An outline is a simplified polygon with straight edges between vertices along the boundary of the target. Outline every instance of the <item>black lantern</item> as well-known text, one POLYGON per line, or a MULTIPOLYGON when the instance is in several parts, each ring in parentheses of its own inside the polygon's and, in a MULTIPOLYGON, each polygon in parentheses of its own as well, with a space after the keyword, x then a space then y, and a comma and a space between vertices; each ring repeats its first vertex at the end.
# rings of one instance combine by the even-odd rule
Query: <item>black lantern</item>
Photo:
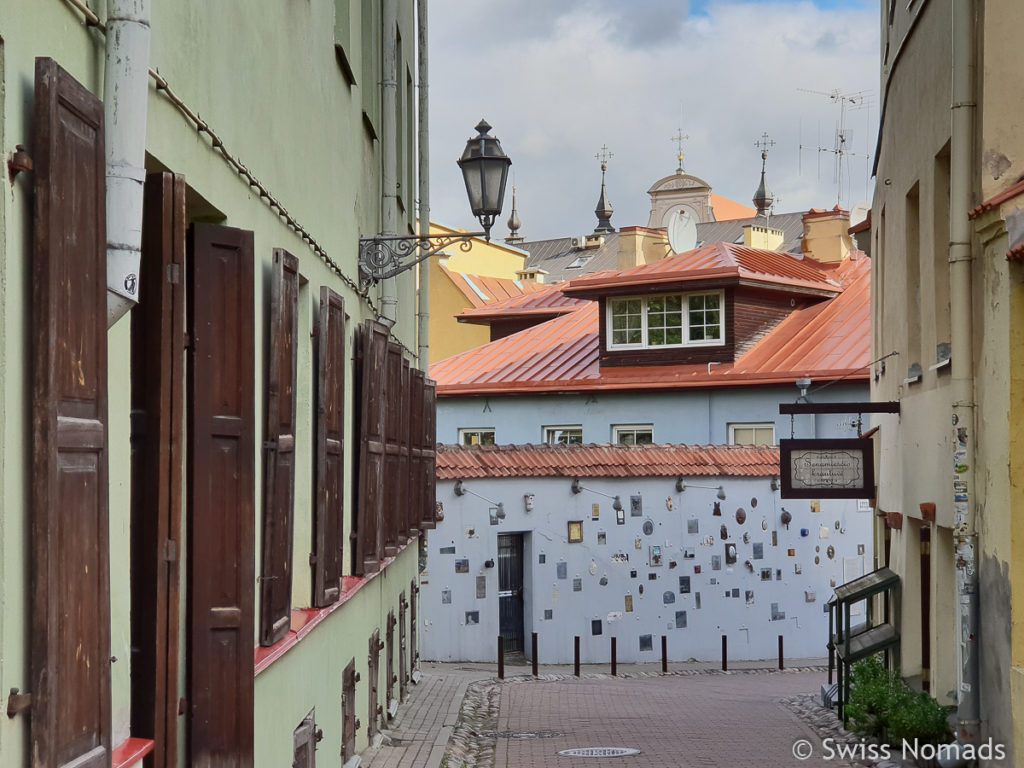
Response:
POLYGON ((472 211, 481 223, 488 241, 490 229, 496 217, 501 214, 506 183, 511 160, 503 151, 497 138, 487 135, 492 126, 482 119, 475 127, 479 134, 467 140, 466 148, 458 162, 462 172, 472 211))

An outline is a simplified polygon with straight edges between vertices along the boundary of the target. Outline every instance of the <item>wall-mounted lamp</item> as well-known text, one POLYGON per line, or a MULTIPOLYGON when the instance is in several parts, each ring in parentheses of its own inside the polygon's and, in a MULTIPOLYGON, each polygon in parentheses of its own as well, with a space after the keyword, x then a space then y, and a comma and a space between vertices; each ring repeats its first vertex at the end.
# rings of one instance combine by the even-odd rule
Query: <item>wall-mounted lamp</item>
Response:
POLYGON ((497 511, 497 517, 503 520, 506 516, 503 502, 496 502, 485 497, 465 487, 462 479, 456 481, 454 488, 455 495, 460 497, 464 495, 469 494, 481 499, 496 507, 497 511))
POLYGON ((493 568, 495 563, 493 559, 487 559, 484 563, 484 567, 490 569, 488 568, 493 568))
POLYGON ((472 211, 483 227, 484 232, 413 236, 381 235, 368 238, 360 238, 358 262, 362 287, 395 276, 453 244, 458 243, 461 250, 468 251, 472 248, 471 238, 483 236, 489 241, 489 234, 495 218, 501 214, 508 171, 511 161, 503 151, 497 138, 487 134, 492 128, 484 119, 476 127, 478 135, 469 139, 458 163, 461 169, 472 211))
POLYGON ((575 478, 572 482, 571 488, 572 494, 578 494, 585 490, 592 493, 613 499, 612 507, 617 513, 623 511, 620 495, 612 495, 583 486, 579 478, 575 478))
POLYGON ((527 513, 534 511, 534 501, 535 495, 532 493, 525 493, 524 496, 524 508, 527 513))
POLYGON ((717 491, 717 498, 724 501, 726 497, 724 486, 710 486, 687 483, 683 480, 682 476, 678 476, 675 486, 678 493, 685 492, 687 488, 700 488, 713 490, 717 491))
POLYGON ((806 401, 807 392, 813 382, 813 380, 809 378, 803 378, 796 380, 795 384, 800 391, 799 399, 806 401))

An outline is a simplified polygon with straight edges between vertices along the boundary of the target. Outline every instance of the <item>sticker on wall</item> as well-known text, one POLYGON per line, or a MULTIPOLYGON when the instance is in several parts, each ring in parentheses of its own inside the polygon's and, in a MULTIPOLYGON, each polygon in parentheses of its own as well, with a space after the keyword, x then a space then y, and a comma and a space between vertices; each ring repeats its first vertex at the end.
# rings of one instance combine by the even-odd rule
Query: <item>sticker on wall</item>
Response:
POLYGON ((710 580, 710 584, 713 585, 717 585, 718 583, 718 581, 716 577, 712 577, 710 580))
POLYGON ((778 544, 778 532, 773 530, 772 533, 772 546, 777 548, 778 544))
POLYGON ((598 570, 598 566, 595 560, 592 560, 589 567, 589 571, 591 575, 596 575, 598 570))
POLYGON ((601 619, 595 619, 591 621, 592 629, 592 635, 597 636, 603 634, 603 625, 601 619))
POLYGON ((445 546, 439 549, 439 554, 444 555, 449 554, 454 555, 456 551, 455 545, 445 546))
POLYGON ((630 577, 633 578, 637 578, 638 572, 635 570, 631 570, 630 573, 630 577))
POLYGON ((690 547, 686 547, 683 551, 683 559, 695 559, 695 552, 694 548, 690 547))
POLYGON ((695 518, 692 518, 687 521, 687 534, 699 534, 699 520, 695 518))
POLYGON ((756 560, 763 559, 763 543, 758 542, 753 544, 752 551, 752 557, 756 560))
POLYGON ((597 502, 592 505, 592 520, 598 520, 600 516, 600 506, 597 502))
POLYGON ((839 520, 834 521, 834 526, 835 530, 839 531, 841 528, 841 524, 839 520))
POLYGON ((675 602, 675 594, 671 591, 667 591, 663 593, 663 604, 671 604, 675 602))
POLYGON ((556 565, 556 579, 567 579, 567 565, 566 561, 559 561, 556 565))
POLYGON ((690 593, 691 586, 690 577, 688 576, 679 576, 679 590, 680 594, 686 594, 690 593))
POLYGON ((643 545, 642 544, 642 539, 638 537, 635 540, 634 545, 636 550, 641 550, 643 545))
POLYGON ((648 580, 652 581, 657 580, 658 576, 657 573, 653 572, 649 572, 648 575, 648 580))
POLYGON ((486 598, 486 582, 487 584, 486 576, 476 576, 476 599, 482 599, 486 598))
POLYGON ((616 521, 617 525, 625 525, 625 513, 623 509, 617 509, 616 512, 616 521))
POLYGON ((741 507, 735 511, 735 517, 737 524, 742 525, 746 522, 746 511, 741 507))
POLYGON ((629 594, 624 596, 624 609, 627 613, 633 611, 633 596, 629 594))
POLYGON ((662 550, 660 545, 652 545, 649 550, 649 565, 653 567, 660 567, 662 564, 662 550))
POLYGON ((574 592, 578 592, 582 591, 582 579, 577 577, 573 579, 573 588, 572 586, 574 592))
POLYGON ((629 557, 628 553, 619 552, 612 555, 611 560, 612 563, 625 563, 629 562, 629 557))
POLYGON ((649 634, 639 636, 639 651, 653 651, 653 636, 649 634))
POLYGON ((787 552, 789 557, 794 557, 795 555, 795 549, 791 548, 787 550, 787 552))
POLYGON ((799 563, 795 563, 794 566, 794 573, 798 575, 803 573, 802 572, 802 565, 799 563))
POLYGON ((781 568, 777 568, 776 571, 776 580, 782 580, 782 572, 781 568))
POLYGON ((744 544, 750 543, 751 538, 749 532, 744 532, 742 539, 744 544))
POLYGON ((666 510, 671 512, 674 508, 674 503, 671 496, 666 498, 665 502, 666 510))
POLYGON ((829 559, 834 559, 835 553, 835 549, 834 547, 830 545, 826 550, 826 554, 829 559))
POLYGON ((686 628, 687 624, 687 618, 686 611, 676 611, 675 616, 675 628, 686 628))
POLYGON ((710 534, 703 539, 702 539, 701 543, 705 546, 714 546, 715 542, 714 536, 710 534))
POLYGON ((450 589, 448 590, 442 590, 441 595, 441 604, 451 604, 452 600, 452 593, 450 589))
POLYGON ((816 593, 813 591, 805 591, 805 603, 812 603, 816 601, 816 593))
POLYGON ((598 532, 597 537, 597 541, 598 545, 606 545, 607 541, 605 532, 598 532))
POLYGON ((762 530, 767 532, 768 528, 768 522, 766 518, 763 518, 761 524, 762 530))
POLYGON ((733 588, 731 591, 731 596, 738 599, 740 595, 740 591, 739 588, 733 588))
POLYGON ((582 543, 583 539, 583 520, 578 521, 567 521, 567 537, 568 543, 582 543))
POLYGON ((772 581, 772 568, 761 568, 760 575, 761 581, 772 581))
POLYGON ((551 602, 556 604, 559 600, 559 591, 557 587, 552 589, 551 602))
POLYGON ((670 560, 669 563, 669 569, 671 570, 676 568, 678 563, 674 560, 670 560))
POLYGON ((553 609, 545 609, 544 612, 544 620, 552 620, 553 618, 553 609))
POLYGON ((732 565, 736 563, 737 557, 737 550, 735 545, 728 542, 725 546, 725 561, 727 565, 732 565))
POLYGON ((630 504, 631 516, 637 517, 642 516, 642 499, 641 495, 631 495, 630 500, 630 504))
POLYGON ((499 523, 498 511, 498 507, 490 507, 489 510, 489 524, 495 526, 499 523))
POLYGON ((699 574, 701 573, 702 565, 698 564, 694 566, 694 572, 695 574, 699 574))
POLYGON ((800 536, 803 537, 808 537, 809 535, 809 529, 807 528, 801 528, 800 531, 800 536))
POLYGON ((713 571, 721 570, 722 564, 720 555, 712 555, 711 560, 711 565, 713 571))
POLYGON ((469 563, 468 559, 459 559, 455 561, 455 573, 469 573, 469 563))
POLYGON ((753 605, 755 601, 754 600, 754 592, 751 590, 745 590, 745 601, 746 605, 753 605))
POLYGON ((653 534, 654 530, 654 522, 648 519, 643 522, 642 527, 643 533, 648 536, 653 534))
POLYGON ((815 555, 814 561, 815 565, 820 565, 820 556, 815 555))
POLYGON ((472 539, 476 537, 476 532, 474 526, 467 526, 465 530, 465 534, 468 539, 472 539))
POLYGON ((638 593, 641 595, 645 594, 644 593, 644 586, 642 583, 638 585, 638 593))
POLYGON ((721 516, 721 502, 715 501, 713 504, 713 511, 712 516, 721 516))
POLYGON ((465 614, 465 623, 467 626, 479 624, 479 611, 466 611, 465 614))
POLYGON ((695 601, 695 608, 700 610, 701 606, 701 593, 699 592, 694 593, 695 601))
POLYGON ((609 582, 608 578, 605 574, 599 579, 599 584, 602 586, 607 586, 609 582))
POLYGON ((750 501, 750 506, 754 509, 756 509, 758 502, 756 497, 752 497, 750 501))
POLYGON ((830 529, 826 526, 821 526, 819 532, 821 539, 830 538, 830 529))
POLYGON ((858 544, 857 547, 857 554, 860 555, 864 555, 865 553, 865 545, 863 544, 858 544))
POLYGON ((820 502, 819 500, 812 500, 810 503, 810 508, 812 513, 820 513, 821 509, 820 502))
POLYGON ((538 557, 538 560, 539 564, 545 564, 546 562, 546 554, 544 553, 540 553, 538 557))
POLYGON ((779 610, 779 603, 771 603, 771 621, 778 621, 786 619, 786 615, 785 611, 779 610))
POLYGON ((726 526, 723 523, 720 528, 720 539, 724 541, 728 539, 728 531, 726 526))

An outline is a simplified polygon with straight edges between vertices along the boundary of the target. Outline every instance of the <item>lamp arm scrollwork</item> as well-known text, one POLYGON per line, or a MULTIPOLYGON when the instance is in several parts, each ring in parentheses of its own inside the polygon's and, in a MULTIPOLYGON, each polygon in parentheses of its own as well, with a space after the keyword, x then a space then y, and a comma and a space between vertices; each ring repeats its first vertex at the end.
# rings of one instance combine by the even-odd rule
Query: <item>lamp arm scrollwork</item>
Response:
POLYGON ((484 233, 472 233, 414 236, 380 236, 369 238, 359 238, 359 268, 362 287, 395 276, 456 243, 463 252, 468 252, 472 247, 472 238, 482 237, 484 233))

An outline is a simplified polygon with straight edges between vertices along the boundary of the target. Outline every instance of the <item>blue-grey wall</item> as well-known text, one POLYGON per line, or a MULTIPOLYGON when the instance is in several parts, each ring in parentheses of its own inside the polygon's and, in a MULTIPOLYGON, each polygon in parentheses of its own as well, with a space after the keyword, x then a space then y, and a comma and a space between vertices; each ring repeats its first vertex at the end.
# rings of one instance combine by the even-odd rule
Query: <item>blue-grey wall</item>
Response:
MULTIPOLYGON (((437 441, 457 445, 459 428, 494 427, 498 444, 540 444, 543 426, 582 424, 584 443, 610 443, 612 424, 654 423, 654 442, 696 445, 728 443, 728 423, 776 422, 776 439, 790 437, 791 417, 778 414, 779 403, 792 403, 800 393, 794 385, 776 387, 737 387, 698 391, 691 390, 657 393, 594 393, 590 395, 550 395, 471 397, 439 397, 437 407, 437 441)), ((804 416, 795 418, 796 437, 852 437, 857 433, 849 424, 856 414, 804 416)), ((868 401, 868 383, 846 384, 838 383, 810 395, 812 402, 868 401)))
POLYGON ((690 478, 699 485, 723 484, 727 497, 715 515, 715 490, 693 487, 677 492, 675 478, 583 479, 584 487, 623 498, 624 522, 619 525, 610 498, 588 491, 573 495, 567 478, 465 479, 468 494, 456 497, 452 480, 438 482, 437 498, 443 505, 444 519, 427 537, 427 561, 421 584, 421 656, 426 660, 493 661, 499 628, 498 534, 524 534, 524 612, 527 653, 531 631, 538 631, 540 663, 571 663, 574 635, 580 635, 582 662, 608 663, 610 637, 616 637, 620 661, 658 661, 661 635, 666 635, 671 660, 720 659, 721 635, 728 635, 730 659, 772 659, 777 651, 777 635, 783 635, 788 659, 826 656, 827 616, 823 609, 835 586, 872 569, 872 511, 855 500, 781 500, 767 478, 690 478), (506 518, 490 525, 489 503, 474 494, 505 504, 506 518), (567 526, 569 520, 583 521, 583 543, 568 543, 567 526), (737 547, 737 564, 726 565, 726 544, 737 547), (641 515, 632 516, 630 496, 641 497, 641 515), (651 564, 651 546, 661 547, 662 565, 651 564), (651 635, 651 651, 639 651, 642 635, 651 635), (526 512, 524 494, 534 493, 534 510, 526 512), (783 507, 793 515, 788 527, 781 523, 783 507), (478 623, 466 622, 466 612, 478 612, 478 623), (467 572, 455 571, 459 560, 467 561, 467 572), (737 509, 745 510, 745 523, 737 523, 737 509), (681 591, 680 577, 688 579, 689 592, 681 591), (478 579, 482 579, 483 596, 478 596, 478 579), (592 634, 595 620, 601 634, 592 634))

